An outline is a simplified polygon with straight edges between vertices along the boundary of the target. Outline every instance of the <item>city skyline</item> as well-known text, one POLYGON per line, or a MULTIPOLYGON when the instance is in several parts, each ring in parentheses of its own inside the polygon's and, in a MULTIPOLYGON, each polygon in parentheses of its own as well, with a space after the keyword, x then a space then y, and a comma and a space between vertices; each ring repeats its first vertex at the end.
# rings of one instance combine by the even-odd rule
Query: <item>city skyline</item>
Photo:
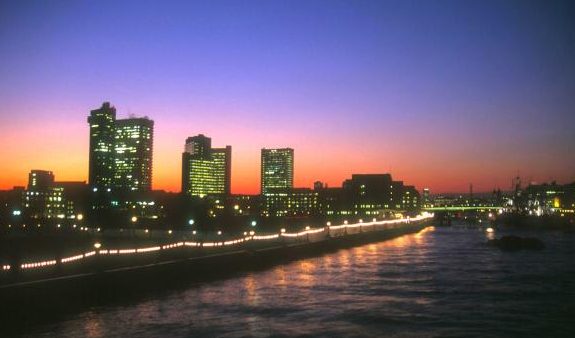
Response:
MULTIPOLYGON (((141 117, 139 114, 132 113, 123 117, 121 113, 116 117, 116 106, 107 102, 103 102, 102 107, 95 110, 89 109, 86 111, 97 111, 105 107, 114 111, 114 120, 123 122, 132 120, 136 121, 150 119, 151 123, 154 124, 154 119, 148 116, 141 117)), ((347 178, 347 177, 359 173, 348 170, 348 174, 339 181, 331 181, 320 176, 315 177, 309 184, 305 183, 298 185, 298 182, 308 182, 301 180, 297 180, 297 175, 294 174, 293 185, 308 188, 313 187, 314 182, 320 181, 326 183, 330 186, 341 186, 347 178)), ((259 194, 261 191, 262 179, 261 175, 262 157, 256 169, 261 173, 257 177, 257 181, 248 183, 248 188, 244 191, 234 191, 234 180, 231 180, 231 193, 236 194, 259 194)), ((35 166, 27 169, 26 174, 33 170, 47 170, 58 173, 60 180, 69 181, 85 181, 89 184, 89 155, 86 161, 87 171, 83 178, 79 175, 68 177, 70 176, 62 175, 56 170, 40 166, 35 166)), ((469 193, 469 182, 466 182, 462 185, 466 189, 456 190, 438 190, 428 184, 415 185, 419 190, 423 190, 424 188, 431 189, 433 194, 440 193, 469 193)), ((179 186, 174 187, 170 186, 167 188, 163 186, 157 187, 152 183, 152 190, 165 190, 171 192, 182 192, 182 183, 181 179, 182 175, 182 166, 181 161, 178 168, 180 171, 176 173, 179 186)), ((28 180, 25 174, 23 179, 16 180, 24 182, 21 184, 9 184, 4 186, 0 185, 0 190, 7 190, 11 189, 15 186, 25 186, 28 180)), ((489 193, 494 188, 500 188, 504 190, 513 190, 509 187, 496 185, 492 187, 487 186, 478 190, 477 193, 489 193)), ((371 172, 361 172, 361 174, 366 174, 393 173, 392 170, 386 170, 382 167, 379 171, 375 170, 371 172)), ((258 150, 261 158, 261 151, 273 149, 265 146, 258 150)), ((572 180, 566 179, 564 182, 559 179, 560 183, 569 183, 575 179, 575 174, 572 180)), ((545 179, 540 183, 555 181, 555 178, 550 177, 546 181, 545 179)), ((218 151, 225 150, 227 146, 218 148, 214 147, 214 151, 218 151)), ((295 166, 298 161, 294 161, 294 173, 298 170, 295 166)), ((235 162, 231 161, 232 165, 232 173, 236 173, 233 169, 235 162)), ((507 180, 513 180, 515 176, 509 176, 507 180)), ((156 162, 152 155, 152 162, 156 162)), ((181 155, 176 148, 175 152, 181 155)), ((531 179, 532 183, 538 181, 531 179)), ((193 137, 187 137, 187 141, 193 137)), ((521 176, 520 171, 516 174, 521 176)), ((204 136, 202 133, 197 136, 204 136)), ((91 137, 84 137, 89 140, 91 137)), ((90 152, 88 146, 88 156, 90 152)), ((283 148, 274 148, 278 150, 283 148)), ((513 182, 508 185, 512 186, 513 182)), ((90 127, 88 131, 90 134, 90 127)))
POLYGON ((0 337, 9 337, 321 337, 575 337, 574 266, 575 231, 575 0, 57 0, 0 0, 0 337))
POLYGON ((169 8, 147 3, 135 9, 136 3, 83 3, 28 6, 17 2, 0 3, 0 47, 4 52, 0 66, 1 142, 0 190, 25 184, 29 169, 49 169, 66 181, 88 180, 88 144, 85 121, 86 112, 105 100, 115 103, 119 117, 148 116, 155 121, 153 189, 180 191, 181 143, 187 136, 203 133, 218 141, 217 146, 232 144, 234 151, 232 193, 259 193, 259 149, 293 147, 296 152, 294 187, 311 187, 317 179, 336 187, 351 174, 389 172, 421 189, 428 186, 432 192, 467 192, 471 182, 477 191, 509 190, 511 178, 518 175, 537 182, 555 180, 565 183, 575 180, 573 148, 575 74, 572 12, 568 2, 530 3, 520 7, 494 1, 414 5, 399 2, 365 3, 309 1, 293 9, 281 2, 245 7, 224 2, 208 8, 204 3, 174 3, 169 8), (105 12, 107 27, 99 25, 105 12))

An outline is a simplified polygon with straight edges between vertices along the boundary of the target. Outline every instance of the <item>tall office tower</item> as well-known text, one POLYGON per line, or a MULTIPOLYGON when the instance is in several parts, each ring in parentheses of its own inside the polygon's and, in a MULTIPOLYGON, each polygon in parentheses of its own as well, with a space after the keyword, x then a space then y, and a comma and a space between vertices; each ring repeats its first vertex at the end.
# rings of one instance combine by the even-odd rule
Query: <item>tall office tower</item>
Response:
POLYGON ((207 137, 202 134, 195 136, 186 138, 185 152, 203 158, 208 158, 210 153, 211 147, 211 138, 207 137))
POLYGON ((114 154, 114 146, 115 134, 114 127, 116 116, 116 109, 111 106, 109 102, 104 102, 101 108, 93 110, 87 120, 90 126, 89 161, 89 186, 96 191, 99 189, 103 190, 111 188, 113 178, 114 154))
POLYGON ((261 150, 261 193, 264 194, 271 189, 284 188, 293 188, 293 176, 294 154, 294 150, 290 148, 274 149, 264 149, 261 150))
POLYGON ((114 190, 123 191, 147 191, 151 190, 152 182, 152 161, 153 139, 153 130, 154 122, 147 118, 130 118, 116 121, 115 126, 114 159, 113 173, 114 172, 113 186, 114 190))
POLYGON ((201 134, 193 137, 189 137, 186 141, 185 150, 182 156, 182 192, 191 196, 204 196, 210 194, 230 194, 231 180, 231 145, 224 148, 211 148, 211 139, 201 134))
POLYGON ((227 146, 224 148, 212 148, 211 152, 213 164, 213 174, 217 177, 216 182, 219 191, 223 190, 224 194, 229 195, 231 194, 231 146, 227 146))

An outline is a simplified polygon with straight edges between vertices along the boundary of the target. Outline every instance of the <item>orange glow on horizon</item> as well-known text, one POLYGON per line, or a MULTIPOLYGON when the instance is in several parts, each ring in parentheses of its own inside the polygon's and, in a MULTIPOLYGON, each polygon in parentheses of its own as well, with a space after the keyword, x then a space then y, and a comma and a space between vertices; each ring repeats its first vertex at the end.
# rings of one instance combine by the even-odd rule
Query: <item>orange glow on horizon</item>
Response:
MULTIPOLYGON (((243 123, 233 120, 218 124, 216 120, 197 125, 194 120, 183 121, 160 117, 156 121, 154 135, 153 188, 176 192, 180 192, 181 168, 181 155, 186 137, 202 133, 210 137, 214 147, 232 145, 232 193, 257 194, 260 189, 260 148, 291 147, 295 150, 295 187, 312 187, 314 181, 322 181, 332 187, 338 187, 353 173, 391 173, 393 178, 420 189, 427 187, 431 189, 432 194, 448 192, 468 192, 470 181, 474 186, 476 192, 486 192, 498 187, 504 190, 509 190, 511 177, 516 175, 517 161, 507 161, 504 153, 480 157, 469 157, 464 161, 454 161, 453 148, 422 144, 414 141, 401 143, 391 136, 377 141, 374 135, 361 134, 353 143, 341 141, 342 136, 329 131, 319 132, 313 128, 271 131, 253 121, 243 123)), ((33 169, 52 170, 59 181, 88 181, 88 128, 84 115, 68 119, 48 122, 24 121, 20 124, 0 126, 1 161, 0 166, 0 189, 10 189, 14 186, 26 186, 28 172, 33 169)), ((551 168, 541 160, 529 165, 532 179, 547 177, 551 174, 559 181, 570 181, 574 179, 570 174, 551 168)), ((146 114, 154 120, 154 114, 146 114)))

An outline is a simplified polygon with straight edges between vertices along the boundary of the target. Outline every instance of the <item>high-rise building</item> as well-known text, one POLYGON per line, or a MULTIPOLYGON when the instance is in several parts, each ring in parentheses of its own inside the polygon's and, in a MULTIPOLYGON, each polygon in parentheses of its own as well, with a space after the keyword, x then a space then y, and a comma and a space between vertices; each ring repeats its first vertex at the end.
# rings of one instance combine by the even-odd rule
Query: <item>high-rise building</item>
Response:
POLYGON ((208 158, 210 154, 211 146, 211 138, 207 137, 202 134, 200 134, 195 136, 186 138, 185 152, 189 154, 194 155, 200 158, 208 158))
POLYGON ((151 191, 152 177, 153 121, 147 118, 132 118, 116 120, 116 109, 108 102, 104 102, 101 108, 92 111, 88 119, 90 130, 89 185, 94 192, 127 191, 151 191))
POLYGON ((90 127, 89 160, 89 183, 90 187, 97 191, 99 189, 103 190, 111 188, 113 178, 114 156, 115 125, 116 115, 116 109, 111 106, 109 102, 104 102, 101 108, 92 110, 88 120, 90 127))
POLYGON ((116 121, 115 126, 114 159, 114 170, 113 189, 121 191, 147 191, 151 190, 152 182, 152 160, 153 138, 153 121, 147 118, 130 118, 116 121))
POLYGON ((211 138, 205 136, 201 134, 193 137, 189 137, 186 141, 185 150, 182 156, 182 192, 191 196, 201 196, 216 194, 222 194, 229 195, 231 191, 231 145, 224 148, 211 148, 211 138))
POLYGON ((212 148, 211 150, 213 165, 213 172, 216 177, 216 181, 218 190, 223 190, 224 194, 228 195, 231 194, 231 146, 227 146, 224 148, 212 148))
POLYGON ((293 181, 294 151, 292 148, 270 149, 264 149, 261 150, 261 193, 264 194, 270 189, 280 189, 293 188, 293 181))

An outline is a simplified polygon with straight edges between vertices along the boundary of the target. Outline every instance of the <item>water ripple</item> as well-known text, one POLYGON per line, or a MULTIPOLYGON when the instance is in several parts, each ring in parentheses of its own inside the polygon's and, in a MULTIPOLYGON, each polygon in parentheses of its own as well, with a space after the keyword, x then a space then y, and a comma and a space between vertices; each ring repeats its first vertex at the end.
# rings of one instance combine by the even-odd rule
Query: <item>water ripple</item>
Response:
POLYGON ((30 332, 27 337, 184 337, 481 337, 575 337, 572 321, 575 315, 575 236, 553 233, 539 234, 549 247, 544 252, 503 252, 484 245, 486 238, 482 232, 469 230, 436 229, 375 244, 339 251, 325 256, 307 259, 222 281, 191 286, 187 289, 168 292, 136 303, 95 308, 30 332))

